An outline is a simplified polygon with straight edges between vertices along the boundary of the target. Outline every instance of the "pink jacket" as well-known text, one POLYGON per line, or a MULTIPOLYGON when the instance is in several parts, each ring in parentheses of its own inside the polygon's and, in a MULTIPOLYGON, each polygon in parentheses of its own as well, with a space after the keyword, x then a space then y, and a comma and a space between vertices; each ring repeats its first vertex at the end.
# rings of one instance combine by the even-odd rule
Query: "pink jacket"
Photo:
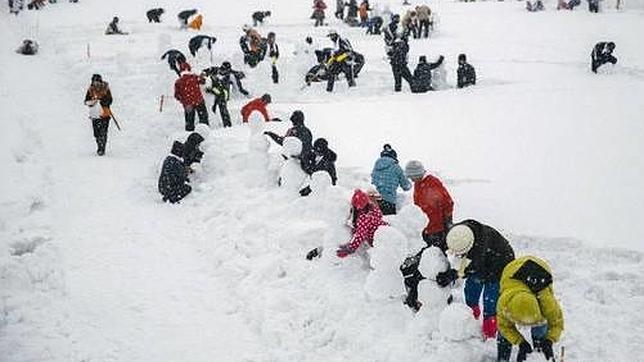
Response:
POLYGON ((356 250, 366 241, 372 246, 375 233, 379 226, 388 225, 383 219, 382 212, 378 206, 371 203, 369 205, 370 210, 358 216, 353 232, 352 238, 348 245, 349 248, 352 252, 356 250))

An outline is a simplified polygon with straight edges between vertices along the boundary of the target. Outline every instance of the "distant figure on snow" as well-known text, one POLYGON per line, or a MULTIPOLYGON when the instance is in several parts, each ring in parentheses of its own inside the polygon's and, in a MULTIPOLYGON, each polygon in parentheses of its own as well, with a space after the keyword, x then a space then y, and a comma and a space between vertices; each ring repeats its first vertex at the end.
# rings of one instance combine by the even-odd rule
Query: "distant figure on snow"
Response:
POLYGON ((89 107, 89 117, 92 121, 93 131, 97 146, 97 153, 100 157, 104 155, 107 141, 109 122, 112 116, 110 108, 113 100, 108 83, 103 81, 102 77, 98 74, 94 74, 91 79, 91 84, 86 94, 85 101, 85 105, 89 107))
POLYGON ((253 100, 249 102, 241 108, 242 122, 247 123, 251 114, 256 111, 261 113, 267 123, 272 120, 269 116, 266 108, 272 101, 270 94, 265 94, 261 97, 253 100))
POLYGON ((105 32, 106 35, 126 35, 129 33, 122 31, 119 27, 119 18, 115 16, 111 22, 109 23, 107 28, 105 32))
POLYGON ((148 10, 146 14, 147 18, 150 23, 154 22, 155 23, 161 23, 161 18, 162 14, 166 11, 162 8, 155 8, 155 9, 148 10))
POLYGON ((177 203, 190 194, 192 190, 191 186, 186 183, 190 182, 188 178, 189 170, 184 164, 183 156, 184 152, 184 145, 178 141, 174 141, 170 155, 164 160, 158 182, 158 190, 163 197, 162 199, 164 202, 177 203))
POLYGON ((177 75, 180 75, 180 64, 188 62, 185 56, 181 51, 175 49, 171 49, 162 55, 161 60, 166 59, 171 70, 175 71, 177 75))
POLYGON ((313 7, 313 12, 310 18, 315 20, 315 24, 314 25, 315 27, 322 26, 324 25, 325 13, 327 6, 324 0, 314 0, 313 7))
POLYGON ((526 9, 530 12, 544 11, 546 9, 545 8, 542 1, 541 0, 537 0, 533 2, 529 1, 526 1, 526 9))
POLYGON ((33 55, 37 54, 39 47, 38 43, 35 41, 29 39, 25 39, 22 44, 17 50, 16 48, 16 52, 23 55, 33 55))
POLYGON ((258 27, 256 26, 263 25, 264 23, 264 19, 271 16, 271 11, 257 11, 252 14, 253 26, 258 27))
POLYGON ((197 14, 198 10, 196 9, 191 9, 189 10, 184 10, 180 12, 177 16, 180 26, 181 29, 187 29, 189 20, 193 15, 197 14))
POLYGON ((613 52, 615 48, 615 42, 600 42, 595 45, 591 54, 591 70, 595 73, 597 73, 598 68, 603 65, 609 63, 613 64, 613 65, 617 63, 617 57, 613 56, 613 52))
POLYGON ((279 48, 276 42, 276 36, 274 32, 269 32, 267 36, 266 43, 268 54, 271 61, 271 78, 274 84, 277 84, 279 81, 279 75, 278 70, 276 64, 280 54, 279 52, 279 48))
POLYGON ((467 63, 466 55, 461 53, 458 57, 457 82, 457 87, 462 88, 476 84, 476 75, 474 67, 467 63))
POLYGON ((189 41, 188 47, 190 52, 193 57, 196 57, 197 52, 202 46, 206 46, 209 51, 213 50, 212 49, 212 45, 214 45, 218 38, 204 35, 199 35, 192 37, 189 41))

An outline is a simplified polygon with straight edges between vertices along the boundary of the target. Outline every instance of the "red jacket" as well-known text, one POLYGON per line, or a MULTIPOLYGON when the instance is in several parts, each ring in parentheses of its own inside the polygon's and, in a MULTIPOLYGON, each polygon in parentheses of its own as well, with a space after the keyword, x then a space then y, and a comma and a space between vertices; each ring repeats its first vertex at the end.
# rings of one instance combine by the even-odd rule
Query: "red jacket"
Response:
POLYGON ((359 248, 362 243, 366 241, 372 246, 375 232, 381 225, 387 225, 383 218, 380 208, 372 203, 369 204, 370 210, 359 215, 357 218, 353 232, 352 238, 348 246, 352 252, 359 248))
POLYGON ((202 81, 199 76, 191 73, 184 73, 175 83, 175 92, 174 97, 185 107, 194 107, 200 104, 204 103, 204 101, 200 87, 202 81))
POLYGON ((264 117, 266 122, 270 121, 268 113, 266 108, 268 104, 260 98, 257 98, 244 105, 241 109, 242 118, 243 122, 248 122, 250 114, 254 111, 259 111, 264 117))
POLYGON ((422 209, 429 219, 429 222, 424 230, 424 234, 433 234, 445 231, 445 222, 452 219, 453 207, 454 203, 449 193, 438 178, 428 175, 421 180, 414 183, 414 203, 422 209))

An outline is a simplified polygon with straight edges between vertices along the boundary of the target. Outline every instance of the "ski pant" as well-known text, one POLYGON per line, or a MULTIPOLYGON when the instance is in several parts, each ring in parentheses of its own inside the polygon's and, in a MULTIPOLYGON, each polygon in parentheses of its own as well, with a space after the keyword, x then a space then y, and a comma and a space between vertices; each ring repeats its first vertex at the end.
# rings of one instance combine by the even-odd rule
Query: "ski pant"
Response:
POLYGON ((164 202, 177 203, 187 196, 192 191, 192 187, 186 184, 182 184, 167 190, 164 190, 163 197, 162 199, 164 202))
POLYGON ((477 274, 467 277, 464 288, 465 300, 466 304, 471 307, 478 306, 481 295, 483 293, 483 317, 486 318, 491 317, 496 315, 496 308, 499 295, 499 281, 489 282, 483 282, 477 274))
POLYGON ((198 105, 193 107, 189 106, 184 107, 185 119, 185 130, 190 132, 194 131, 195 127, 195 111, 199 117, 199 122, 204 124, 209 125, 208 117, 208 113, 204 101, 198 105))
POLYGON ((381 211, 383 215, 395 215, 396 213, 396 204, 383 200, 378 200, 378 204, 381 211))
MULTIPOLYGON (((497 361, 502 362, 509 362, 511 355, 513 345, 499 332, 497 335, 497 361)), ((532 327, 531 330, 531 336, 534 344, 534 339, 543 339, 547 335, 548 329, 547 323, 543 325, 532 327)))
POLYGON ((218 107, 222 119, 223 127, 232 127, 230 115, 227 106, 227 102, 225 98, 221 97, 215 96, 214 101, 212 108, 213 113, 216 115, 217 106, 218 107))
POLYGON ((272 64, 272 72, 271 77, 274 84, 277 84, 279 81, 279 74, 277 68, 275 64, 272 64))
POLYGON ((355 86, 354 75, 354 70, 350 64, 345 61, 340 61, 342 62, 337 62, 332 64, 329 70, 330 74, 327 81, 327 92, 331 92, 333 91, 335 79, 341 72, 345 74, 349 87, 355 86))
POLYGON ((92 119, 93 132, 97 145, 97 152, 104 154, 107 141, 108 133, 109 122, 110 118, 101 118, 97 119, 92 119))
POLYGON ((393 74, 394 78, 394 90, 397 92, 401 91, 402 87, 402 78, 406 81, 410 87, 413 81, 413 77, 407 65, 408 64, 391 64, 393 74))
POLYGON ((429 34, 431 23, 429 19, 424 19, 419 21, 419 35, 425 38, 429 38, 429 34))

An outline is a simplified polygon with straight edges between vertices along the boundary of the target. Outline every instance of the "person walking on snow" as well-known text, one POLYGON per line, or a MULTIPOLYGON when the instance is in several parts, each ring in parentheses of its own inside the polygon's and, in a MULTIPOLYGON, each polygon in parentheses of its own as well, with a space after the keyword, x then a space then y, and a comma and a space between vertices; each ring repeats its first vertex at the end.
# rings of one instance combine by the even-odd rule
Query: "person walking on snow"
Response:
POLYGON ((167 51, 162 55, 161 60, 167 59, 168 64, 171 70, 173 70, 179 76, 181 72, 179 68, 181 64, 188 62, 185 56, 180 50, 172 49, 167 51))
POLYGON ((85 100, 85 105, 89 107, 89 117, 92 121, 93 131, 97 146, 97 153, 100 157, 104 155, 107 141, 109 122, 112 116, 110 108, 113 100, 108 83, 103 81, 102 77, 98 74, 94 74, 91 79, 91 84, 86 93, 85 100))
POLYGON ((185 118, 185 130, 191 132, 195 130, 195 111, 199 117, 199 122, 208 125, 208 113, 200 87, 201 84, 205 83, 205 79, 191 72, 191 66, 187 63, 180 64, 180 77, 175 83, 174 97, 183 105, 185 118))
POLYGON ((412 160, 407 163, 405 167, 405 175, 412 180, 414 187, 414 204, 418 206, 426 215, 429 221, 422 233, 423 240, 430 246, 435 246, 439 248, 444 252, 448 249, 445 240, 445 235, 452 222, 452 216, 454 203, 449 193, 440 180, 436 177, 427 173, 424 167, 420 161, 412 160))
POLYGON ((423 5, 416 6, 415 10, 416 10, 418 21, 418 29, 419 37, 427 38, 429 37, 430 29, 433 30, 432 14, 429 6, 423 4, 423 5))
POLYGON ((267 107, 272 101, 270 94, 263 94, 262 97, 254 99, 246 104, 241 108, 242 122, 247 123, 251 114, 256 111, 260 112, 264 118, 266 122, 272 121, 268 114, 267 107))
POLYGON ((406 191, 410 190, 412 186, 399 164, 396 151, 389 144, 385 144, 380 154, 380 158, 375 162, 371 175, 371 182, 376 188, 381 197, 378 203, 381 210, 384 215, 391 215, 396 214, 397 189, 400 187, 406 191))
POLYGON ((336 251, 338 257, 343 258, 353 253, 357 250, 366 242, 369 246, 373 246, 373 240, 375 232, 379 227, 388 224, 383 220, 383 216, 378 206, 371 201, 369 195, 361 190, 356 189, 351 199, 352 211, 353 227, 351 240, 347 243, 340 245, 336 251))
POLYGON ((288 137, 295 137, 299 139, 302 143, 302 147, 301 154, 306 154, 311 152, 312 144, 312 134, 310 130, 304 125, 304 115, 302 111, 297 110, 292 113, 290 119, 292 123, 292 127, 288 129, 284 136, 279 136, 273 132, 269 131, 263 133, 268 136, 275 142, 279 145, 282 145, 285 138, 288 137))
POLYGON ((466 278, 464 289, 465 302, 472 310, 473 316, 478 320, 481 313, 479 302, 483 294, 483 323, 482 330, 485 338, 495 338, 497 330, 497 302, 499 295, 499 283, 504 268, 515 258, 513 249, 505 238, 496 229, 473 220, 466 220, 453 226, 446 235, 448 252, 461 259, 459 270, 451 269, 437 274, 435 280, 442 287, 447 286, 459 278, 466 278))
POLYGON ((533 256, 525 256, 508 263, 502 273, 500 285, 500 295, 497 307, 497 312, 499 335, 497 341, 497 361, 508 362, 510 358, 513 344, 519 346, 517 361, 522 362, 533 349, 543 354, 546 360, 554 362, 554 354, 552 345, 559 340, 564 328, 564 320, 561 308, 554 294, 553 285, 553 276, 550 266, 543 260, 533 256), (531 327, 532 347, 525 339, 522 334, 518 331, 517 326, 527 326, 531 327))
POLYGON ((170 155, 166 157, 163 163, 158 182, 158 191, 161 193, 163 202, 169 202, 173 204, 177 203, 187 196, 192 190, 191 186, 187 184, 189 181, 188 176, 189 172, 189 168, 185 166, 183 158, 184 150, 183 144, 174 140, 170 155))
POLYGON ((458 57, 457 82, 457 87, 462 88, 476 84, 476 73, 474 67, 467 63, 467 59, 465 54, 460 54, 458 57))
POLYGON ((267 44, 269 56, 271 60, 271 77, 274 84, 277 84, 279 81, 279 74, 276 65, 277 61, 279 57, 279 48, 275 41, 276 37, 275 32, 269 32, 267 36, 267 44))
POLYGON ((325 13, 327 6, 324 0, 314 0, 313 7, 314 10, 312 15, 311 18, 315 20, 315 24, 314 25, 315 27, 322 26, 324 25, 325 13))

